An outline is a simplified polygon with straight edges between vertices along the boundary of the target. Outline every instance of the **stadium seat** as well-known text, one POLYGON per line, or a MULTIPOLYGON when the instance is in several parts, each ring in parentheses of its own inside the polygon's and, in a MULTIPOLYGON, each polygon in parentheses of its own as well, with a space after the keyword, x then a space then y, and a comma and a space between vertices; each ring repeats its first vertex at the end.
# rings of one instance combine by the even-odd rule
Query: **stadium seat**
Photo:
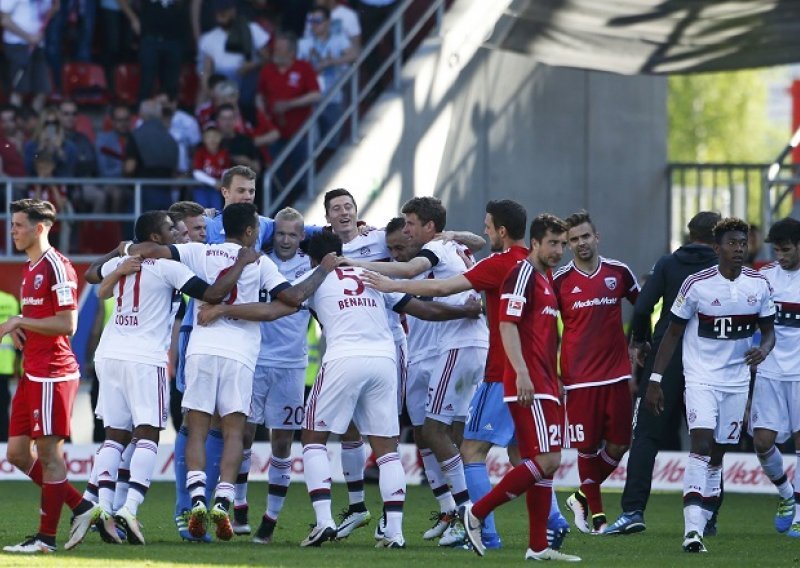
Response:
POLYGON ((192 63, 183 65, 179 79, 178 92, 178 102, 179 106, 191 109, 195 108, 197 100, 197 96, 200 85, 200 80, 195 67, 192 63))
POLYGON ((138 101, 138 96, 140 87, 141 69, 138 64, 124 63, 116 66, 114 70, 114 94, 117 101, 124 104, 133 105, 138 101))
POLYGON ((81 62, 71 62, 64 65, 63 72, 63 92, 65 97, 73 100, 79 105, 104 105, 110 102, 107 82, 103 68, 99 65, 81 62))

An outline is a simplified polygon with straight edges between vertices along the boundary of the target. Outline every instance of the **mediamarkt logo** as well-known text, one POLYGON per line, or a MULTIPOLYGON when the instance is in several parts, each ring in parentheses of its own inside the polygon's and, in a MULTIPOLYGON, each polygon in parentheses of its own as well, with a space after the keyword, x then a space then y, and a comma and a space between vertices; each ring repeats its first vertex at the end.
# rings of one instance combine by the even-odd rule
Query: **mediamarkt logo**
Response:
POLYGON ((604 297, 600 298, 594 298, 590 300, 584 301, 575 301, 573 304, 572 309, 577 309, 596 306, 605 305, 614 305, 618 303, 618 298, 608 297, 604 297))

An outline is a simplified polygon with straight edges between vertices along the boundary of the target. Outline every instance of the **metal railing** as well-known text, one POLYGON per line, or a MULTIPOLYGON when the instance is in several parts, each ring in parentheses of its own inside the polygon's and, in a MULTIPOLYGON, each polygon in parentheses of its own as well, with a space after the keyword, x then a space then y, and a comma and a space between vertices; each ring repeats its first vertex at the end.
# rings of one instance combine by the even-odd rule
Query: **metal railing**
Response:
MULTIPOLYGON (((69 210, 58 212, 58 221, 68 225, 73 225, 80 222, 89 221, 128 222, 132 224, 143 211, 142 204, 143 192, 151 188, 166 188, 203 187, 203 184, 193 179, 167 178, 162 179, 124 178, 51 178, 15 177, 2 179, 5 203, 4 212, 1 218, 5 221, 5 245, 2 254, 6 257, 11 257, 14 253, 12 240, 8 236, 11 218, 10 203, 15 199, 26 193, 29 187, 38 185, 43 187, 47 185, 81 187, 90 186, 103 187, 131 187, 133 191, 133 205, 131 210, 125 212, 111 213, 79 213, 69 210), (15 187, 20 191, 15 194, 15 187)), ((108 243, 109 249, 113 247, 115 243, 108 243)), ((64 255, 72 251, 63 250, 64 255)), ((77 255, 70 254, 73 259, 77 255)))
POLYGON ((778 176, 773 180, 766 179, 770 164, 755 163, 712 163, 702 164, 672 163, 667 166, 666 179, 670 211, 669 232, 672 249, 681 244, 685 238, 686 226, 691 217, 703 210, 717 210, 724 216, 735 216, 765 228, 769 227, 775 219, 788 215, 792 208, 791 195, 795 185, 800 183, 800 165, 790 165, 781 167, 781 174, 789 177, 778 176))
POLYGON ((280 204, 305 180, 307 197, 312 198, 317 192, 315 185, 316 172, 316 160, 331 141, 342 132, 347 122, 350 121, 350 138, 353 145, 359 141, 359 106, 376 86, 388 69, 392 68, 393 85, 396 90, 400 89, 403 52, 432 17, 435 17, 434 33, 439 34, 445 9, 445 0, 432 0, 414 25, 408 31, 404 30, 404 17, 415 0, 403 0, 361 51, 357 58, 320 100, 311 116, 275 158, 263 177, 262 196, 262 214, 272 216, 280 204), (359 85, 360 70, 365 61, 375 52, 391 30, 393 39, 393 49, 391 55, 386 57, 363 86, 359 85), (273 198, 273 187, 278 179, 278 171, 287 164, 291 154, 301 144, 306 144, 305 161, 273 198), (317 123, 329 104, 341 98, 346 98, 347 102, 341 115, 323 138, 317 139, 317 123))

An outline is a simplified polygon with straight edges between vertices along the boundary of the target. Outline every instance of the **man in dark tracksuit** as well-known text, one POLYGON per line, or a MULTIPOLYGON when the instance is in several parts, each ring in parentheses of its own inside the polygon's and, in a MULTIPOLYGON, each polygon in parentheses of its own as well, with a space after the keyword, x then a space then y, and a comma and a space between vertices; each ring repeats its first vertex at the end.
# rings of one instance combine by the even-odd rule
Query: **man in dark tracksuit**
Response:
POLYGON ((657 452, 680 426, 685 385, 683 371, 681 345, 677 348, 664 374, 664 410, 658 417, 652 414, 639 402, 643 399, 659 344, 669 323, 670 309, 685 279, 692 274, 716 264, 718 260, 712 248, 714 225, 721 219, 717 212, 700 212, 691 219, 688 225, 690 243, 659 259, 646 281, 635 304, 631 337, 631 357, 644 367, 634 417, 633 439, 627 462, 627 478, 621 501, 622 513, 617 520, 606 528, 603 534, 631 534, 645 530, 644 513, 651 489, 652 475, 657 452), (653 334, 652 348, 649 342, 651 330, 650 320, 654 307, 662 297, 664 304, 653 334))

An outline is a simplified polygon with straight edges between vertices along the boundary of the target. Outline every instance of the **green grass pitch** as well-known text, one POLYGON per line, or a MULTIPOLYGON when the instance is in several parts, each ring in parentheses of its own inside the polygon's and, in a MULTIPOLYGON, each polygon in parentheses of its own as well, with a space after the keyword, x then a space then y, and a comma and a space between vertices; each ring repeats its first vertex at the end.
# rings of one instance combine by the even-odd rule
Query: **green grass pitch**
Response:
MULTIPOLYGON (((310 568, 359 567, 413 568, 455 566, 459 568, 522 565, 527 542, 527 517, 523 500, 519 499, 498 510, 497 519, 504 547, 480 559, 471 551, 438 548, 435 543, 423 541, 420 534, 431 525, 428 519, 435 502, 427 487, 409 487, 404 528, 407 545, 406 550, 376 550, 372 536, 376 517, 380 510, 379 490, 373 485, 367 487, 368 505, 374 517, 369 526, 356 532, 346 541, 325 544, 319 549, 300 549, 299 542, 307 535, 313 514, 303 483, 292 484, 273 542, 267 546, 255 545, 243 536, 226 543, 196 544, 179 542, 172 518, 174 491, 172 484, 155 482, 140 512, 147 542, 145 546, 105 545, 94 532, 74 551, 44 556, 24 557, 0 553, 0 566, 104 567, 143 566, 158 568, 169 566, 277 566, 310 568)), ((648 530, 642 534, 625 537, 603 537, 579 534, 574 528, 565 544, 564 551, 582 556, 586 566, 614 567, 689 566, 800 566, 800 540, 777 534, 772 525, 776 496, 730 494, 726 496, 719 526, 719 536, 706 539, 709 554, 691 555, 681 552, 682 512, 680 494, 653 494, 646 516, 648 530)), ((38 489, 28 482, 4 482, 0 487, 0 544, 14 544, 37 529, 38 489)), ((265 502, 266 483, 252 483, 250 489, 251 524, 257 524, 265 502)), ((619 493, 607 493, 605 503, 612 520, 619 511, 619 493)), ((333 488, 335 511, 346 503, 346 490, 342 484, 333 488)), ((65 543, 69 513, 65 509, 59 535, 59 547, 65 543)), ((568 494, 559 493, 562 504, 568 494)))

